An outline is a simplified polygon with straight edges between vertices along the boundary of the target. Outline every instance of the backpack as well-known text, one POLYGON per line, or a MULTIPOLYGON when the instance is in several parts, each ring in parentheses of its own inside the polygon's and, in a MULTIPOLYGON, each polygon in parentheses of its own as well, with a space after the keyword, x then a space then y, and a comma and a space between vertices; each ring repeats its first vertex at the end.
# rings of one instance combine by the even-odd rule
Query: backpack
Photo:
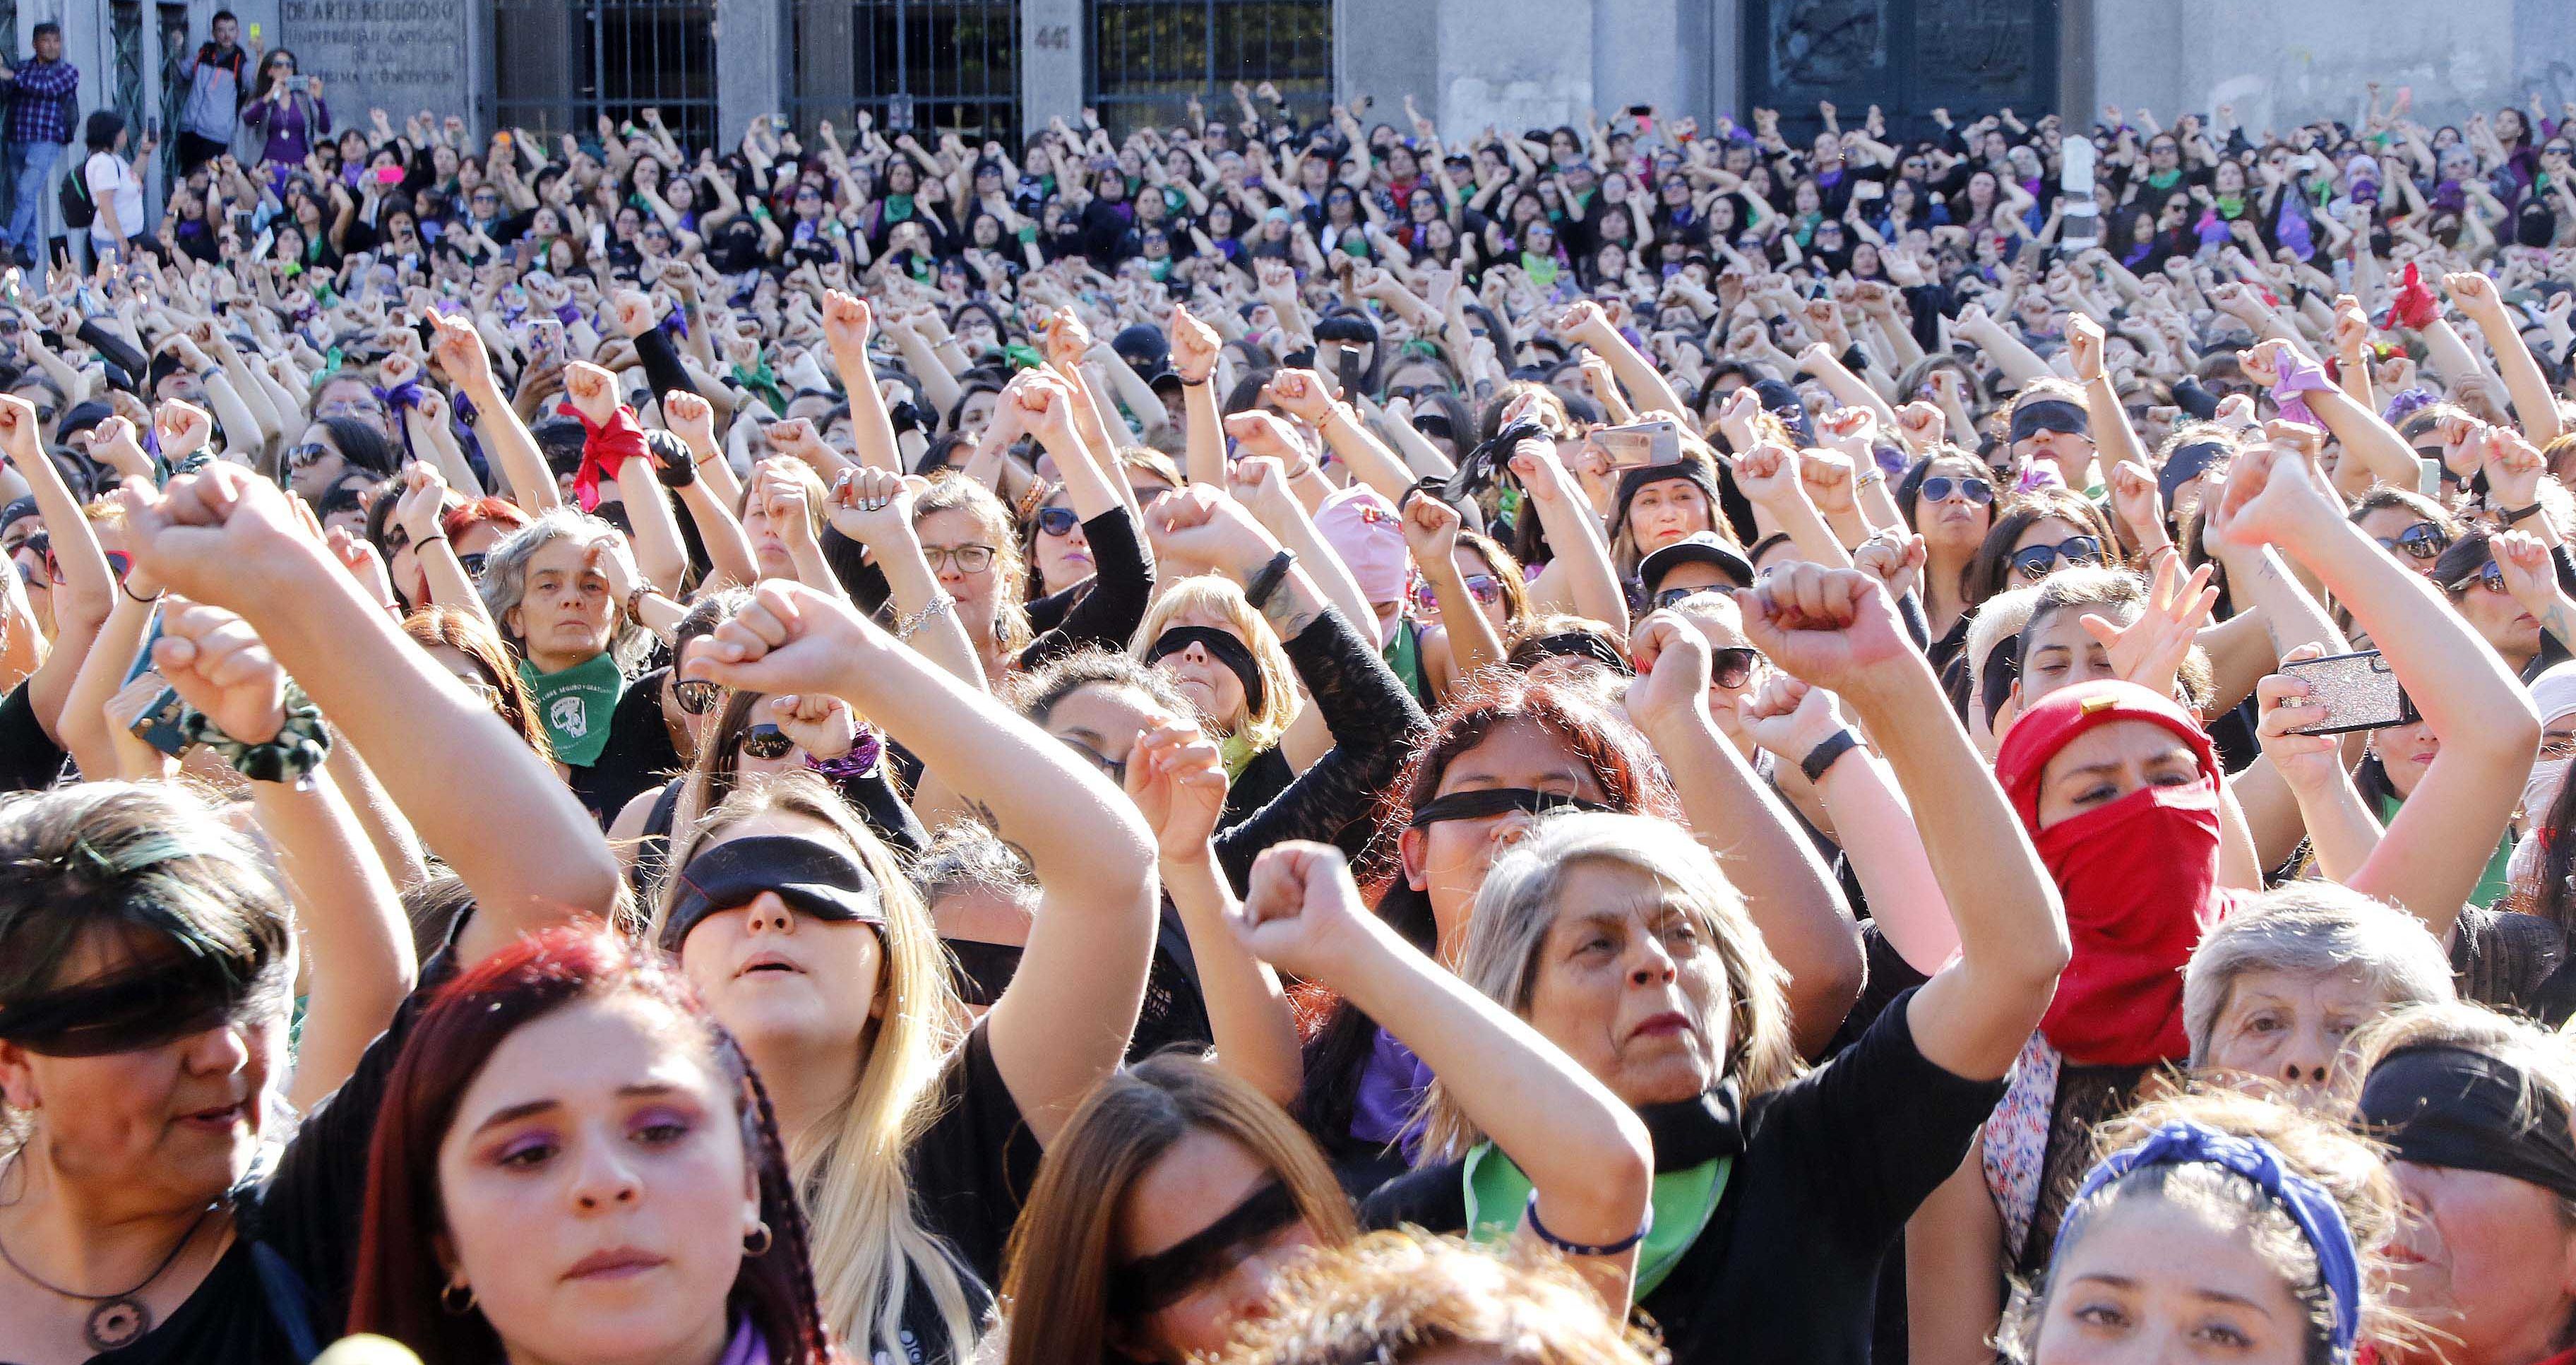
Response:
POLYGON ((58 186, 58 205, 64 226, 70 229, 87 229, 95 222, 96 207, 87 183, 85 161, 62 176, 58 186))

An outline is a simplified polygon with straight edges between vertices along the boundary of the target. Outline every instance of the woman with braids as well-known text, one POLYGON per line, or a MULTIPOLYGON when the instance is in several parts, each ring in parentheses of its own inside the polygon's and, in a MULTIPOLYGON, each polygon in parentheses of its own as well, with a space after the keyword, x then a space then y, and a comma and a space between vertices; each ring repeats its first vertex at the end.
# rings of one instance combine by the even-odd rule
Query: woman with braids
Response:
POLYGON ((805 1225, 767 1098, 742 1051, 661 956, 604 928, 562 928, 522 940, 447 985, 418 1013, 400 1059, 384 1082, 367 1174, 350 1328, 399 1340, 429 1365, 536 1359, 575 1365, 652 1359, 682 1365, 824 1365, 835 1360, 815 1297, 805 1225))

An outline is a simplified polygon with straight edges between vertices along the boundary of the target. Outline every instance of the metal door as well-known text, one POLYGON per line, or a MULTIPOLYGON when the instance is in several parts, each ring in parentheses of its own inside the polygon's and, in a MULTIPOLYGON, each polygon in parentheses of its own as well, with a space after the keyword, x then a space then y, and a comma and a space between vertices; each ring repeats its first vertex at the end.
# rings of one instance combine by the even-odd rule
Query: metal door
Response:
POLYGON ((1748 125, 1755 106, 1780 111, 1784 135, 1795 145, 1821 127, 1817 101, 1833 101, 1844 127, 1856 127, 1870 104, 1880 105, 1896 135, 1926 137, 1936 130, 1930 111, 1946 106, 1964 122, 2000 108, 2010 108, 2027 123, 2056 109, 2058 6, 2055 0, 1744 0, 1745 108, 1735 113, 1748 125))
POLYGON ((655 108, 686 150, 718 145, 713 0, 494 0, 494 27, 498 123, 545 133, 573 132, 587 139, 595 136, 597 120, 604 115, 617 125, 640 120, 644 109, 655 108))
POLYGON ((1016 0, 793 0, 795 91, 791 110, 800 131, 810 136, 821 121, 833 121, 845 147, 854 112, 865 109, 888 134, 911 132, 929 149, 942 133, 957 133, 972 145, 989 139, 1016 146, 1019 123, 1019 5, 1016 0))
POLYGON ((1303 114, 1319 114, 1331 100, 1333 73, 1333 6, 1330 0, 1090 0, 1087 98, 1115 133, 1140 124, 1169 126, 1185 122, 1187 99, 1196 95, 1210 118, 1229 121, 1239 117, 1230 84, 1268 80, 1303 114))

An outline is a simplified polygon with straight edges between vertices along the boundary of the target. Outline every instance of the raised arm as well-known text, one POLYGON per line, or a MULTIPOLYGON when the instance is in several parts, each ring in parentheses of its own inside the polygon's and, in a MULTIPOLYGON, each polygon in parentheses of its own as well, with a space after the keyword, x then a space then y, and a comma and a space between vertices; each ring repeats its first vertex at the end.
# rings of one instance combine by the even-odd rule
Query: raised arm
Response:
MULTIPOLYGON (((1324 983, 1413 1051, 1436 1076, 1439 1089, 1530 1179, 1540 1220, 1561 1239, 1597 1246, 1627 1243, 1644 1227, 1654 1170, 1643 1122, 1598 1080, 1524 1021, 1435 963, 1366 909, 1339 850, 1305 842, 1270 848, 1257 862, 1241 914, 1242 936, 1255 953, 1300 978, 1324 983)), ((1571 1258, 1607 1303, 1626 1306, 1635 1254, 1634 1247, 1611 1256, 1571 1258)), ((1533 1251, 1540 1241, 1523 1220, 1515 1236, 1533 1251)))
MULTIPOLYGON (((310 965, 289 1102, 304 1110, 339 1087, 370 1043, 387 1025, 417 978, 411 927, 388 871, 375 855, 351 806, 327 772, 317 768, 306 782, 253 780, 248 784, 261 830, 274 845, 310 965)), ((244 620, 228 610, 174 599, 153 652, 155 665, 172 688, 235 739, 254 744, 273 740, 286 725, 287 675, 244 620)))
POLYGON ((914 526, 914 503, 927 481, 879 469, 853 467, 834 485, 829 498, 830 523, 843 535, 865 547, 886 580, 898 638, 969 687, 983 691, 986 681, 976 649, 957 614, 955 601, 940 586, 922 548, 914 526))
POLYGON ((1626 710, 1662 757, 1693 832, 1726 866, 1772 953, 1790 976, 1787 992, 1795 1041, 1804 1055, 1817 1056, 1838 1030, 1863 984, 1864 970, 1857 924, 1817 853, 1775 793, 1717 728, 1708 706, 1712 663, 1711 644, 1696 626, 1667 611, 1641 621, 1629 644, 1640 671, 1627 693, 1626 710))
POLYGON ((2469 271, 2445 275, 2443 283, 2455 306, 2478 327, 2489 348, 2525 437, 2535 446, 2546 446, 2565 430, 2549 381, 2523 341, 2495 280, 2479 272, 2469 271))
POLYGON ((2337 501, 2311 479, 2305 460, 2289 447, 2273 443, 2239 452, 2223 495, 2207 515, 2234 539, 2278 546, 2318 576, 2380 650, 2442 745, 2441 751, 2362 868, 2347 881, 2354 889, 2405 906, 2446 940, 2517 804, 2520 785, 2537 749, 2541 727, 2531 702, 2503 660, 2438 596, 2436 587, 2404 568, 2345 518, 2337 501))
POLYGON ((690 661, 691 676, 772 694, 822 692, 840 696, 934 770, 1024 854, 1042 886, 1042 900, 1017 974, 986 1020, 995 1064, 1040 1141, 1053 1136, 1086 1091, 1119 1065, 1141 1005, 1156 926, 1155 849, 1133 806, 1069 748, 896 641, 847 604, 802 586, 764 582, 751 605, 719 628, 713 646, 690 661))
POLYGON ((1906 1018, 1924 1058, 1956 1075, 1979 1081, 2003 1077, 2041 1019, 2071 951, 2056 889, 2001 790, 1948 708, 1927 661, 1913 648, 1879 584, 1865 573, 1799 564, 1740 594, 1747 636, 1774 664, 1811 684, 1831 689, 1850 703, 1913 801, 1923 842, 1958 929, 1961 953, 1912 999, 1906 1018))
POLYGON ((562 498, 550 468, 508 396, 498 388, 483 341, 470 322, 457 316, 439 315, 431 319, 436 329, 435 356, 463 397, 473 404, 477 417, 477 430, 487 443, 492 458, 499 463, 513 501, 534 515, 561 505, 562 498))
POLYGON ((343 735, 364 754, 425 843, 460 875, 480 907, 459 955, 473 961, 517 934, 578 915, 605 915, 621 884, 616 864, 586 811, 512 728, 416 647, 297 524, 286 498, 275 486, 233 466, 219 464, 172 481, 157 497, 122 489, 131 552, 162 582, 189 598, 240 612, 343 735))

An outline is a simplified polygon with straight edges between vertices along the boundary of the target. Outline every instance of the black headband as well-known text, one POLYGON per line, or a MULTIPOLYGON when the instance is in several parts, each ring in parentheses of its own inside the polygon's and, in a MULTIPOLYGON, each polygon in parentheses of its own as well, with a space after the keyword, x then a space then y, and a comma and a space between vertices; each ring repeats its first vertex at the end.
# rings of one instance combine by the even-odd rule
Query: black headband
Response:
POLYGON ((1210 655, 1234 673, 1243 687, 1248 712, 1259 713, 1266 699, 1266 686, 1255 655, 1245 643, 1232 633, 1216 628, 1196 626, 1173 626, 1161 633, 1146 651, 1145 662, 1150 665, 1195 643, 1202 645, 1210 655))
POLYGON ((1414 811, 1408 824, 1417 830, 1439 822, 1487 818, 1516 811, 1537 816, 1558 810, 1609 811, 1613 807, 1578 796, 1518 788, 1493 788, 1457 792, 1426 803, 1414 811))
POLYGON ((1599 636, 1583 631, 1569 631, 1530 638, 1520 648, 1533 654, 1585 658, 1596 661, 1624 676, 1634 676, 1634 665, 1617 650, 1599 636))
POLYGON ((2085 408, 2063 399, 2037 399, 2020 404, 2012 410, 2009 440, 2016 443, 2044 430, 2089 437, 2089 416, 2085 408))
POLYGON ((681 887, 662 930, 658 946, 676 953, 697 924, 712 914, 747 904, 763 892, 774 892, 794 910, 819 919, 882 925, 885 921, 879 885, 860 861, 842 849, 816 839, 792 836, 756 836, 727 841, 696 856, 677 874, 681 887))
POLYGON ((1225 1255, 1233 1249, 1263 1239, 1302 1217, 1302 1211, 1287 1186, 1273 1178, 1197 1233, 1160 1252, 1138 1258, 1113 1272, 1110 1298, 1113 1315, 1131 1321, 1176 1302, 1226 1266, 1225 1255))
POLYGON ((36 1054, 57 1057, 88 1057, 144 1050, 273 1010, 282 1013, 292 983, 283 958, 260 964, 245 978, 236 964, 212 956, 193 956, 134 968, 23 1000, 0 1010, 0 1038, 36 1054))
POLYGON ((2484 1171, 2528 1182, 2576 1199, 2576 1143, 2572 1143, 2567 1112, 2544 1091, 2527 1090, 2524 1075, 2511 1065, 2474 1050, 2442 1044, 2405 1047, 2386 1055, 2366 1078, 2358 1108, 2372 1135, 2387 1143, 2394 1159, 2440 1168, 2484 1171))

